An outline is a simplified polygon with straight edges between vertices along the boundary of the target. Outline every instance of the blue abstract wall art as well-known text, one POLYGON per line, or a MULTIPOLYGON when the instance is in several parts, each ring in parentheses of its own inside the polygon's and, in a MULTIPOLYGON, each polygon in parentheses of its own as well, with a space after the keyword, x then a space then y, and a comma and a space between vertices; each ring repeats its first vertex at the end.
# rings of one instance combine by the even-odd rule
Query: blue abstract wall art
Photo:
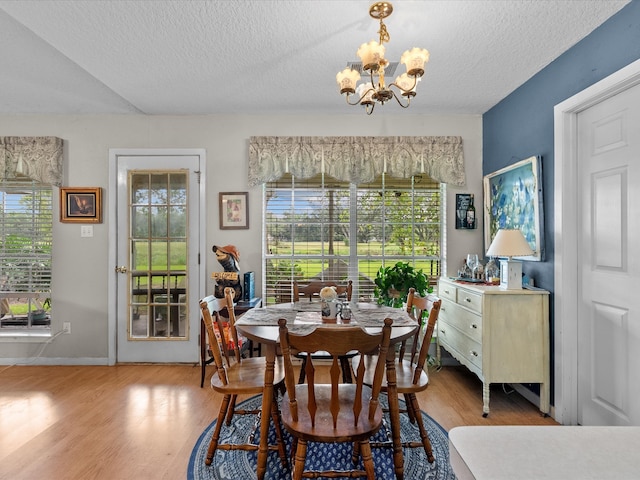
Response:
POLYGON ((532 156, 484 177, 485 251, 488 247, 499 229, 520 229, 535 254, 520 259, 542 261, 544 251, 542 227, 543 223, 542 212, 541 162, 539 157, 532 156))

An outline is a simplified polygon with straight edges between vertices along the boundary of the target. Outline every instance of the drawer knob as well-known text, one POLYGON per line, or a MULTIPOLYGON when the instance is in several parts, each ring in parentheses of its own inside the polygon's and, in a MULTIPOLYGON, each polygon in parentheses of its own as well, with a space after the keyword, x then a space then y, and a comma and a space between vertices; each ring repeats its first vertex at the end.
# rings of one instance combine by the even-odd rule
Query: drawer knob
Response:
POLYGON ((440 331, 443 335, 447 333, 446 332, 445 329, 440 329, 440 331))
POLYGON ((475 329, 476 329, 478 328, 477 324, 472 324, 471 323, 470 328, 475 329))
POLYGON ((478 353, 472 350, 471 352, 470 350, 470 354, 475 357, 478 357, 478 353))
POLYGON ((471 303, 471 299, 468 297, 466 297, 465 300, 466 302, 471 303))
POLYGON ((445 290, 443 291, 447 294, 451 293, 447 290, 445 290))

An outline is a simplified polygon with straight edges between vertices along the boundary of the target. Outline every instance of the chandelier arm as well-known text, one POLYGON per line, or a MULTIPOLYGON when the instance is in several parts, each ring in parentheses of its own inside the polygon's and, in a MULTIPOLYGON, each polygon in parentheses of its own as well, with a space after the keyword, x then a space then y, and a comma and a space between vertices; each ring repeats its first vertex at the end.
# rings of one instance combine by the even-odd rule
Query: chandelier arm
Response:
POLYGON ((405 97, 407 98, 407 102, 406 105, 402 103, 399 97, 394 90, 390 90, 393 96, 397 102, 401 107, 406 109, 407 108, 410 106, 411 96, 405 97))
POLYGON ((364 92, 356 102, 351 102, 349 101, 349 97, 354 94, 347 93, 345 96, 346 100, 349 105, 357 105, 361 103, 363 99, 367 96, 368 93, 375 90, 374 88, 370 88, 364 92))

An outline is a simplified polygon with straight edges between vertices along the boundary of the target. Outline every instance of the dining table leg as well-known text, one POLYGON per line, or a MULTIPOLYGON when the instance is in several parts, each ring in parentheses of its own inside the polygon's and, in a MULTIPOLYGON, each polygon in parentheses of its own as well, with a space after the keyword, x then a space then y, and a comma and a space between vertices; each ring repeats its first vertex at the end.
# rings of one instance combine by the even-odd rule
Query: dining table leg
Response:
POLYGON ((273 394, 274 384, 273 386, 276 351, 276 344, 267 344, 266 349, 266 361, 265 378, 262 399, 262 411, 260 425, 260 440, 257 461, 257 480, 264 480, 267 468, 268 453, 269 451, 268 444, 268 435, 270 423, 272 404, 274 395, 273 394))
POLYGON ((395 364, 395 348, 389 348, 387 353, 386 364, 387 388, 387 392, 389 411, 389 415, 392 435, 393 457, 396 480, 403 480, 404 476, 404 471, 403 454, 400 433, 400 422, 399 403, 397 389, 397 380, 395 364))

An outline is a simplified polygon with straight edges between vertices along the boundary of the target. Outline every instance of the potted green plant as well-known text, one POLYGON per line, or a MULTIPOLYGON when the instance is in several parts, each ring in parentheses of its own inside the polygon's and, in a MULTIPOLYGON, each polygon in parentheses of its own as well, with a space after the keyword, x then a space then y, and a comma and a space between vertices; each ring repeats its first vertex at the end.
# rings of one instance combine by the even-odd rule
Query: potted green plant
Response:
POLYGON ((416 269, 407 262, 398 261, 394 266, 381 267, 378 271, 375 280, 374 295, 378 304, 395 307, 402 307, 407 298, 408 292, 412 286, 416 291, 421 297, 434 290, 429 284, 428 276, 420 269, 416 269))

